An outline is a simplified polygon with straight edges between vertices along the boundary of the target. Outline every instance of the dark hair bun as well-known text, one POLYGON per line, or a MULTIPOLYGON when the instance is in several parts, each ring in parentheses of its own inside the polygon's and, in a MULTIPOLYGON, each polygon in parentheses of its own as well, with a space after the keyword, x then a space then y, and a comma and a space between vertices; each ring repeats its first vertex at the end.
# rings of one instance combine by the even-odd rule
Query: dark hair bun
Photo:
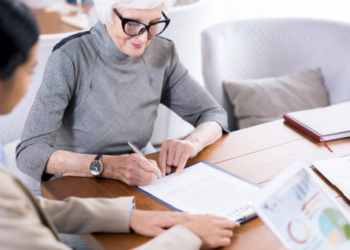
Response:
POLYGON ((17 0, 0 0, 0 77, 2 80, 6 80, 11 77, 15 69, 21 64, 25 62, 31 49, 38 40, 39 30, 35 17, 26 6, 17 0))

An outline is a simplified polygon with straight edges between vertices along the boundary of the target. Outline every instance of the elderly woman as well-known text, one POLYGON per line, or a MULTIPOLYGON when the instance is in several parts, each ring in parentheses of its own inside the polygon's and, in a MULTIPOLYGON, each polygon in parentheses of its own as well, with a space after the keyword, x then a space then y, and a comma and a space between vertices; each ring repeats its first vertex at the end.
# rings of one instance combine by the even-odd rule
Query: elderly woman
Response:
MULTIPOLYGON (((114 199, 89 199, 69 198, 62 201, 52 201, 32 196, 20 182, 6 170, 6 163, 0 144, 0 235, 1 249, 12 250, 24 249, 47 250, 67 250, 72 249, 62 243, 56 232, 84 234, 96 232, 123 233, 128 233, 131 229, 138 234, 150 237, 158 236, 134 250, 147 250, 160 249, 175 250, 179 249, 192 250, 203 248, 212 248, 228 245, 233 234, 232 229, 240 225, 224 218, 208 215, 192 216, 186 213, 172 212, 140 211, 142 210, 133 209, 134 197, 122 197, 114 199)), ((16 0, 0 0, 0 34, 1 40, 0 55, 0 116, 9 113, 27 92, 28 85, 32 78, 33 69, 36 63, 36 56, 38 49, 38 42, 39 30, 35 18, 28 8, 16 0)), ((84 242, 79 242, 79 237, 71 245, 75 250, 90 249, 84 242)))
POLYGON ((68 37, 55 46, 46 66, 44 78, 26 123, 21 142, 17 149, 17 164, 21 170, 39 181, 49 180, 53 175, 114 178, 131 185, 145 185, 170 172, 172 166, 178 167, 176 174, 180 174, 188 159, 195 156, 204 148, 217 140, 227 128, 227 114, 214 100, 189 74, 179 59, 173 42, 158 36, 168 27, 170 21, 165 13, 174 3, 174 0, 95 0, 95 6, 100 20, 91 30, 68 37), (132 141, 140 148, 145 147, 151 137, 159 103, 164 104, 184 119, 196 127, 195 131, 183 140, 167 140, 163 143, 159 157, 159 166, 153 161, 144 159, 136 154, 132 154, 127 142, 132 141), (93 170, 97 166, 98 171, 93 170))

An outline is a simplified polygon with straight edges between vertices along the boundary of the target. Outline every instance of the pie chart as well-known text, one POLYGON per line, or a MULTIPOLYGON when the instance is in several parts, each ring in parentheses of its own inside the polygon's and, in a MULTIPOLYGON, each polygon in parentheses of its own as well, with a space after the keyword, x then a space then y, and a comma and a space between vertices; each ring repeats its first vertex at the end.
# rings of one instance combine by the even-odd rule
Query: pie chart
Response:
POLYGON ((334 245, 338 246, 343 244, 350 240, 350 225, 346 218, 342 215, 340 211, 339 211, 335 209, 329 208, 323 210, 319 218, 319 226, 322 233, 325 238, 334 245))
POLYGON ((310 233, 306 225, 300 221, 293 221, 288 224, 288 233, 292 240, 300 244, 306 243, 308 240, 310 236, 310 233))

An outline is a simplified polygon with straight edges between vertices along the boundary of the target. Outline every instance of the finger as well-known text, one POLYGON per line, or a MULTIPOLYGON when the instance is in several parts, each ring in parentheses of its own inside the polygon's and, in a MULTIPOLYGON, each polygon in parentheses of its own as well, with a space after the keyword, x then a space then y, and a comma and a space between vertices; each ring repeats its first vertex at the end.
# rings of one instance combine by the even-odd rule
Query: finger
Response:
POLYGON ((181 157, 183 153, 185 150, 185 145, 178 144, 180 145, 177 147, 173 161, 173 166, 174 166, 178 167, 180 163, 181 157))
POLYGON ((139 157, 139 161, 137 162, 140 167, 144 170, 148 172, 152 172, 156 175, 160 173, 160 171, 155 162, 154 161, 146 159, 147 158, 139 157))
POLYGON ((174 140, 170 141, 168 149, 168 153, 167 157, 166 164, 171 166, 174 165, 174 162, 173 162, 175 155, 178 145, 178 142, 174 140))
POLYGON ((156 162, 153 160, 149 160, 147 161, 155 167, 153 168, 157 171, 155 173, 157 177, 161 177, 162 175, 162 174, 159 168, 158 167, 157 162, 156 162))
POLYGON ((224 238, 231 238, 233 235, 233 231, 228 229, 226 230, 220 230, 219 235, 224 238))
POLYGON ((190 155, 190 153, 186 151, 184 151, 181 156, 179 166, 178 166, 176 171, 175 174, 177 176, 181 174, 185 166, 190 155))
POLYGON ((233 223, 234 227, 234 228, 242 226, 241 225, 239 222, 226 219, 227 218, 216 216, 214 216, 214 218, 220 221, 221 221, 225 222, 224 221, 228 222, 233 223))
POLYGON ((151 237, 155 237, 159 235, 165 231, 164 229, 156 225, 155 225, 152 227, 148 230, 147 229, 147 233, 143 234, 144 236, 151 237))
POLYGON ((220 219, 222 220, 217 220, 217 225, 224 229, 231 229, 231 230, 236 227, 237 227, 237 223, 233 221, 225 219, 220 219))
POLYGON ((147 185, 154 181, 157 181, 158 178, 154 173, 142 170, 143 169, 139 169, 142 171, 138 171, 136 174, 137 176, 135 177, 137 181, 138 185, 142 186, 147 185))
POLYGON ((141 186, 146 186, 157 180, 158 178, 154 175, 155 178, 150 181, 150 180, 143 179, 139 179, 136 183, 135 181, 136 184, 132 186, 139 186, 143 187, 141 186))
POLYGON ((124 182, 130 186, 145 186, 149 184, 153 181, 153 177, 151 180, 146 179, 143 177, 136 174, 137 175, 127 178, 128 179, 124 182))
POLYGON ((166 171, 166 164, 168 149, 168 144, 167 140, 164 140, 159 156, 158 163, 159 163, 159 167, 163 176, 164 177, 165 177, 166 171))
POLYGON ((167 165, 166 166, 166 172, 168 175, 171 171, 171 166, 167 165))
POLYGON ((216 247, 222 247, 230 245, 231 241, 231 239, 226 237, 224 238, 220 238, 218 241, 218 246, 216 247))

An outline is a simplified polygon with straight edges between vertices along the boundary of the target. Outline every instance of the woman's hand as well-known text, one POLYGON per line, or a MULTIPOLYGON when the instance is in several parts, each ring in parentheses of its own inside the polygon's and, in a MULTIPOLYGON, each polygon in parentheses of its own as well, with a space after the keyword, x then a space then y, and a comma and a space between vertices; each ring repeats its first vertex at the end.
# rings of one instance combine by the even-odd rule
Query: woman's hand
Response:
POLYGON ((175 175, 180 175, 187 162, 188 159, 195 157, 198 153, 200 151, 201 147, 197 144, 188 140, 164 140, 162 146, 159 156, 159 167, 162 173, 163 178, 166 173, 170 173, 171 169, 171 165, 177 167, 175 175))
POLYGON ((159 156, 159 167, 164 178, 166 173, 170 173, 171 169, 171 165, 177 167, 175 175, 180 175, 187 162, 188 159, 194 157, 205 147, 211 144, 217 140, 222 136, 222 127, 217 123, 212 121, 208 121, 199 125, 191 135, 184 140, 164 140, 162 146, 159 156))
POLYGON ((157 236, 163 232, 164 232, 164 229, 170 228, 176 225, 185 223, 190 220, 192 216, 187 213, 179 212, 171 212, 149 211, 144 211, 134 209, 136 210, 132 210, 130 218, 130 227, 137 233, 141 235, 149 237, 153 237, 157 236))
POLYGON ((152 181, 156 181, 161 175, 161 173, 155 161, 146 159, 136 154, 132 154, 130 155, 112 156, 104 155, 102 159, 103 165, 104 163, 105 170, 102 174, 102 177, 107 178, 111 178, 120 180, 125 183, 131 186, 142 186, 150 184, 152 181))
POLYGON ((183 225, 197 235, 201 239, 203 243, 201 249, 210 249, 219 247, 228 246, 231 242, 231 238, 233 235, 233 229, 240 226, 240 224, 236 222, 224 218, 211 215, 199 215, 194 219, 190 221, 183 224, 183 225))

